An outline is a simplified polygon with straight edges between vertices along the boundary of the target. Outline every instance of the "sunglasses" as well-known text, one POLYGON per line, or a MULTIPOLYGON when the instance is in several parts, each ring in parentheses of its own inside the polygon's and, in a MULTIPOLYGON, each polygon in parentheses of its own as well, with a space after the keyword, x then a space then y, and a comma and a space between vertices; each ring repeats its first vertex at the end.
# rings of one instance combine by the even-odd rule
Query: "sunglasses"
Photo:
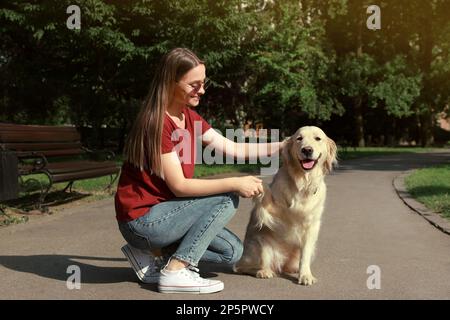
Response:
POLYGON ((204 82, 189 83, 185 83, 180 81, 178 82, 183 83, 185 84, 191 88, 191 90, 189 93, 189 94, 196 93, 203 87, 203 88, 206 92, 206 89, 210 86, 211 82, 209 78, 205 78, 204 82))

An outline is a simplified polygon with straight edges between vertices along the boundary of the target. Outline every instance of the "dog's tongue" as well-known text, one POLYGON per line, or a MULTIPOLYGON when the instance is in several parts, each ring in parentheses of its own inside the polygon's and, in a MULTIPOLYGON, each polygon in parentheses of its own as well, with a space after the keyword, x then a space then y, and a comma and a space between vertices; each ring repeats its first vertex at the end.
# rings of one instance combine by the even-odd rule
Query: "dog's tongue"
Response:
POLYGON ((313 160, 303 160, 302 163, 303 168, 305 169, 309 169, 313 168, 315 161, 313 160))

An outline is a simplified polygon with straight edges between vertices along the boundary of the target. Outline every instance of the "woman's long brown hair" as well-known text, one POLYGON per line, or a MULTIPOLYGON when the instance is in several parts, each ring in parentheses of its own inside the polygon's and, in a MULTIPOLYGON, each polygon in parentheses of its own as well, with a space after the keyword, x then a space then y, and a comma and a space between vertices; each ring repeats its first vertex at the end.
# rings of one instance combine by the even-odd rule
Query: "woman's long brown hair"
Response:
POLYGON ((150 170, 152 174, 162 177, 161 151, 161 143, 165 112, 167 107, 169 106, 174 95, 175 85, 188 71, 197 66, 204 63, 191 51, 185 48, 175 48, 164 55, 157 67, 151 84, 149 92, 132 128, 127 140, 124 151, 126 162, 141 170, 150 170))

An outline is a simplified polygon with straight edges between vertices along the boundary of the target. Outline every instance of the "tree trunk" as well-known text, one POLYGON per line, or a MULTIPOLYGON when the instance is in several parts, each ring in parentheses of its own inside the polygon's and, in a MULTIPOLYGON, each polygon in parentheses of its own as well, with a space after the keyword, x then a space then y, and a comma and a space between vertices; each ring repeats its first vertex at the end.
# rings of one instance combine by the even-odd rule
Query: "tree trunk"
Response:
POLYGON ((429 147, 433 145, 434 141, 433 131, 434 121, 433 113, 429 112, 426 112, 425 114, 420 117, 421 125, 421 146, 424 147, 429 147))
POLYGON ((355 129, 356 143, 358 147, 365 147, 364 130, 364 121, 362 111, 362 98, 358 97, 354 99, 354 111, 355 129))
MULTIPOLYGON (((118 146, 116 152, 118 155, 123 153, 127 137, 128 130, 130 130, 129 126, 128 128, 129 122, 129 118, 131 118, 127 115, 121 119, 120 128, 118 132, 118 138, 117 136, 118 142, 118 146)), ((123 104, 121 107, 122 112, 120 112, 124 115, 126 115, 127 110, 125 106, 123 104)), ((127 100, 130 101, 130 99, 127 100)))
POLYGON ((432 54, 434 40, 433 35, 433 27, 432 23, 434 14, 431 2, 424 1, 422 10, 422 23, 420 35, 420 48, 422 61, 421 66, 421 70, 424 75, 424 81, 422 98, 423 104, 426 108, 420 117, 421 127, 420 133, 421 137, 421 144, 423 147, 427 147, 433 144, 434 140, 433 134, 434 118, 435 113, 434 108, 429 104, 432 99, 432 84, 430 80, 431 66, 433 59, 433 52, 432 54))
POLYGON ((397 132, 397 121, 394 117, 392 120, 392 126, 391 131, 387 133, 387 145, 390 147, 394 147, 398 145, 397 132))
MULTIPOLYGON (((363 97, 359 96, 354 98, 354 114, 357 145, 359 147, 365 147, 364 130, 364 122, 362 108, 362 98, 363 97)), ((364 20, 363 15, 361 10, 358 17, 357 24, 358 29, 356 43, 356 56, 361 57, 363 53, 362 30, 364 24, 364 20)))
POLYGON ((419 146, 419 145, 421 146, 423 145, 422 136, 422 125, 421 121, 420 116, 421 115, 417 114, 415 116, 415 123, 416 127, 414 133, 414 140, 416 141, 416 145, 419 146))

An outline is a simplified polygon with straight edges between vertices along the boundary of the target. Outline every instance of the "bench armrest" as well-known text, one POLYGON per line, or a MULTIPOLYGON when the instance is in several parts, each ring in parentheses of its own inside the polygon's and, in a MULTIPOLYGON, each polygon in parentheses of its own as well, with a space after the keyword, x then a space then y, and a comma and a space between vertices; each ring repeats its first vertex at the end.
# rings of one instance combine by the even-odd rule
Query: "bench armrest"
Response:
POLYGON ((43 154, 35 152, 16 152, 19 162, 19 175, 27 175, 39 172, 42 172, 48 164, 48 162, 46 158, 43 154), (29 164, 25 163, 25 160, 29 160, 30 159, 34 159, 33 163, 29 164))
POLYGON ((92 160, 100 161, 111 160, 111 161, 115 159, 115 154, 113 151, 109 150, 92 150, 85 147, 82 147, 82 148, 89 156, 92 160))

